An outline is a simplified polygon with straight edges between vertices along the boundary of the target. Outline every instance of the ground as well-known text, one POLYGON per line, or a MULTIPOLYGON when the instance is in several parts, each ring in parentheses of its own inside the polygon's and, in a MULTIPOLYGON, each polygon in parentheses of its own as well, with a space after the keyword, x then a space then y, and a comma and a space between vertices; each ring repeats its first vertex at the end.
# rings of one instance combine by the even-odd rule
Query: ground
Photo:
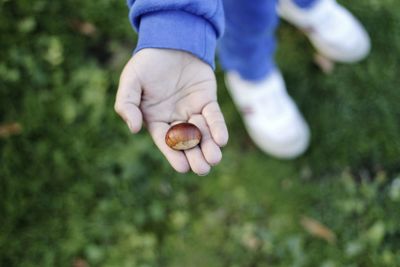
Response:
POLYGON ((131 135, 112 109, 119 74, 134 45, 135 36, 128 23, 125 2, 120 0, 78 1, 4 1, 0 2, 0 160, 0 266, 120 266, 194 266, 260 267, 265 266, 348 266, 400 266, 400 123, 399 63, 400 56, 400 3, 395 0, 344 2, 364 23, 373 40, 373 51, 368 59, 356 65, 337 65, 332 74, 326 75, 313 64, 313 49, 302 34, 288 24, 282 23, 278 33, 280 43, 277 58, 289 88, 311 126, 313 136, 310 151, 295 161, 279 161, 265 155, 252 144, 224 87, 222 71, 218 69, 219 99, 230 130, 230 142, 223 152, 223 162, 206 177, 176 174, 155 147, 145 131, 136 136, 131 135))

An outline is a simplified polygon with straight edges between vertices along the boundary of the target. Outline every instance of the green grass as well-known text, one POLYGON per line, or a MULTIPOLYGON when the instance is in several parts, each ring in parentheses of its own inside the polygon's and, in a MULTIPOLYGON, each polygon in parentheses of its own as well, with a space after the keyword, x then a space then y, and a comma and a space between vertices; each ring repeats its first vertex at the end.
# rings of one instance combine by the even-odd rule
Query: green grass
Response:
POLYGON ((290 266, 353 267, 400 266, 400 118, 399 68, 400 56, 400 5, 396 0, 354 2, 346 4, 365 24, 373 39, 373 51, 368 59, 356 65, 338 65, 332 75, 324 75, 312 62, 313 50, 305 38, 291 26, 283 24, 278 33, 280 43, 277 60, 284 74, 290 92, 299 104, 311 126, 313 136, 310 150, 302 157, 293 161, 278 161, 263 154, 252 144, 224 87, 221 71, 217 71, 219 86, 219 99, 230 130, 230 144, 223 150, 224 160, 209 176, 179 175, 173 172, 144 131, 132 137, 112 109, 119 74, 133 47, 135 38, 127 19, 124 1, 116 0, 86 1, 0 1, 0 123, 19 122, 23 128, 22 134, 0 139, 0 266, 78 266, 79 262, 92 266, 114 267, 183 266, 237 267, 290 266), (303 226, 305 216, 326 225, 321 234, 313 235, 303 226), (98 31, 93 35, 84 35, 76 29, 77 21, 91 22, 98 31), (329 237, 334 232, 335 240, 329 237))

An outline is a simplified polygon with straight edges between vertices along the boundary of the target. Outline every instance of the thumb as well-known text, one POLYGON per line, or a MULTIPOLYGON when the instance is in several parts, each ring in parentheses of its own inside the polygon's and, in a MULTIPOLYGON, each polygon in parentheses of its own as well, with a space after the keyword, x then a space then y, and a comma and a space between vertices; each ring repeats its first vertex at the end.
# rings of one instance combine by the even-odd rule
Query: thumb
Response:
POLYGON ((142 114, 139 108, 140 103, 141 99, 141 95, 142 91, 140 82, 134 69, 133 60, 132 58, 127 64, 124 69, 121 75, 115 105, 115 110, 127 124, 131 132, 135 133, 139 132, 142 126, 142 120, 143 122, 142 114))

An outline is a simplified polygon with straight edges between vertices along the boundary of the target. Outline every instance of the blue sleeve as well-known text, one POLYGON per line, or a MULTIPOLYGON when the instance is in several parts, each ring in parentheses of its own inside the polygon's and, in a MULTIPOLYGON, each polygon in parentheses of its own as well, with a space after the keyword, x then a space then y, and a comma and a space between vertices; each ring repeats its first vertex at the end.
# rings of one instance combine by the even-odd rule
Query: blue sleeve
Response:
POLYGON ((181 50, 191 53, 209 64, 214 68, 215 64, 214 62, 217 39, 222 35, 224 27, 224 15, 221 0, 128 0, 128 5, 130 9, 129 16, 132 25, 138 33, 139 37, 136 52, 144 48, 163 48, 181 50))

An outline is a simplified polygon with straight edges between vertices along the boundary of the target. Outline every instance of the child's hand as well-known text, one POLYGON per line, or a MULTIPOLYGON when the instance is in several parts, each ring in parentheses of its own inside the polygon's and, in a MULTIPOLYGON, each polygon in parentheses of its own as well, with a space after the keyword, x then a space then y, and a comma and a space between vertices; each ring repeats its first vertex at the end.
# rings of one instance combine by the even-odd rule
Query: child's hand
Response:
POLYGON ((206 175, 210 170, 210 166, 215 165, 220 161, 222 156, 220 148, 228 142, 228 134, 225 122, 217 101, 215 76, 210 66, 189 53, 174 50, 162 49, 143 49, 134 55, 124 68, 121 77, 115 105, 116 112, 124 119, 132 133, 137 133, 141 128, 143 119, 155 143, 168 160, 174 169, 180 172, 186 172, 190 170, 200 175, 206 175), (183 152, 173 150, 165 144, 165 134, 172 124, 183 121, 192 123, 198 126, 202 133, 202 140, 199 146, 183 152))

